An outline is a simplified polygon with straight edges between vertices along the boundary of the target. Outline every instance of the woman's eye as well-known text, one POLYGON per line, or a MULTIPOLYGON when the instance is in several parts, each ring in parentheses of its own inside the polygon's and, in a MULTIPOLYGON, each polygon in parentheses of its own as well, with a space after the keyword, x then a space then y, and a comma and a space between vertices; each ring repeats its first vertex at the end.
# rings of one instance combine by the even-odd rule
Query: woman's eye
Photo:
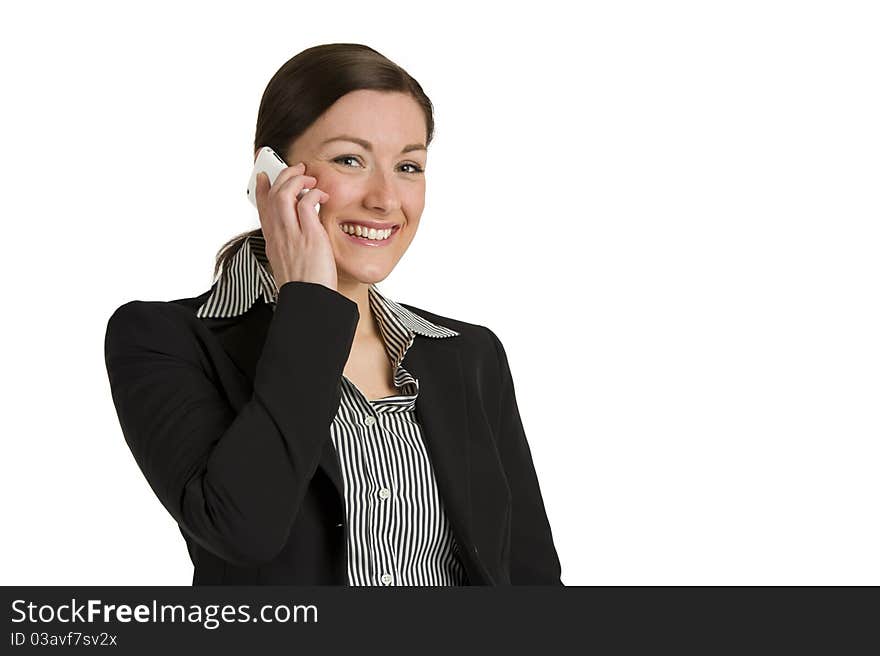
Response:
POLYGON ((353 156, 351 156, 345 155, 347 156, 342 156, 338 157, 333 160, 335 162, 340 162, 340 163, 345 160, 354 160, 358 159, 353 156))
MULTIPOLYGON (((359 161, 357 157, 349 155, 343 155, 332 160, 335 162, 342 164, 349 160, 359 161)), ((413 169, 405 172, 410 173, 422 173, 423 169, 416 164, 412 163, 405 163, 400 166, 406 167, 410 167, 413 169)), ((345 164, 343 165, 347 167, 349 165, 345 164)))

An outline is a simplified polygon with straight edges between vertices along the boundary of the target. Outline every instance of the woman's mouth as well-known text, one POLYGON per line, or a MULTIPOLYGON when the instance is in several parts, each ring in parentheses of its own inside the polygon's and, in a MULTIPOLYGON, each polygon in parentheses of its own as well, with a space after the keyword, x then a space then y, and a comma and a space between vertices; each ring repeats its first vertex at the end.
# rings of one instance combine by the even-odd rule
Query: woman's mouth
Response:
POLYGON ((352 224, 339 224, 340 229, 348 240, 356 244, 363 246, 382 247, 386 246, 395 238, 400 226, 396 225, 388 229, 382 230, 370 229, 352 224))

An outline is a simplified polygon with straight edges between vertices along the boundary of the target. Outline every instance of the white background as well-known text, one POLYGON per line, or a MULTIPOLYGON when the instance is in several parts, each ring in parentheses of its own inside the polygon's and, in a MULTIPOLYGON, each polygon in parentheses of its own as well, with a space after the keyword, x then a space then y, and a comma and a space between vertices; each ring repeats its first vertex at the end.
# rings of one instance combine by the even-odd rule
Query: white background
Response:
POLYGON ((16 3, 0 21, 2 76, 3 360, 2 498, 4 535, 0 571, 2 584, 190 584, 193 570, 178 528, 151 491, 125 444, 113 406, 103 358, 104 330, 112 310, 128 300, 168 300, 200 294, 210 286, 214 254, 226 238, 260 224, 243 191, 253 163, 253 134, 261 94, 276 69, 301 50, 321 43, 358 41, 379 50, 418 79, 436 106, 436 133, 428 161, 428 196, 418 235, 401 263, 379 287, 393 299, 494 329, 506 347, 566 584, 880 584, 878 489, 880 357, 878 186, 880 179, 879 23, 870 2, 739 2, 487 3, 335 2, 325 11, 319 3, 16 3))

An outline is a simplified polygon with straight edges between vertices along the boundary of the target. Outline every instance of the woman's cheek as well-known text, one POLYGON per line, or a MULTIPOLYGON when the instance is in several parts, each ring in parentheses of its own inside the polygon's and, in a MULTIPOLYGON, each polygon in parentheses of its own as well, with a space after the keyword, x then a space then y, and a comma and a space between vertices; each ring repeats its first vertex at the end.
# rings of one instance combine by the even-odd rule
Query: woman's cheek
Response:
POLYGON ((339 185, 331 178, 325 175, 313 174, 316 179, 316 187, 327 193, 330 197, 326 204, 331 206, 338 204, 336 200, 340 191, 339 185))

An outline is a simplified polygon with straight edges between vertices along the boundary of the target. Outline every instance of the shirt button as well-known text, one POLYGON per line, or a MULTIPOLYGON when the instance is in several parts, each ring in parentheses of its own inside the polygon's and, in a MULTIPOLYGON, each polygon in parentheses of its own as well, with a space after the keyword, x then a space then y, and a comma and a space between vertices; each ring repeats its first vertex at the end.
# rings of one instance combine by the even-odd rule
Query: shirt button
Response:
POLYGON ((389 574, 383 574, 381 578, 382 582, 387 585, 391 583, 392 581, 392 576, 389 574))
POLYGON ((390 495, 390 490, 387 488, 381 488, 379 492, 379 496, 383 499, 387 499, 390 495))
POLYGON ((366 426, 373 426, 376 422, 375 418, 371 416, 369 416, 365 418, 364 423, 366 426))

